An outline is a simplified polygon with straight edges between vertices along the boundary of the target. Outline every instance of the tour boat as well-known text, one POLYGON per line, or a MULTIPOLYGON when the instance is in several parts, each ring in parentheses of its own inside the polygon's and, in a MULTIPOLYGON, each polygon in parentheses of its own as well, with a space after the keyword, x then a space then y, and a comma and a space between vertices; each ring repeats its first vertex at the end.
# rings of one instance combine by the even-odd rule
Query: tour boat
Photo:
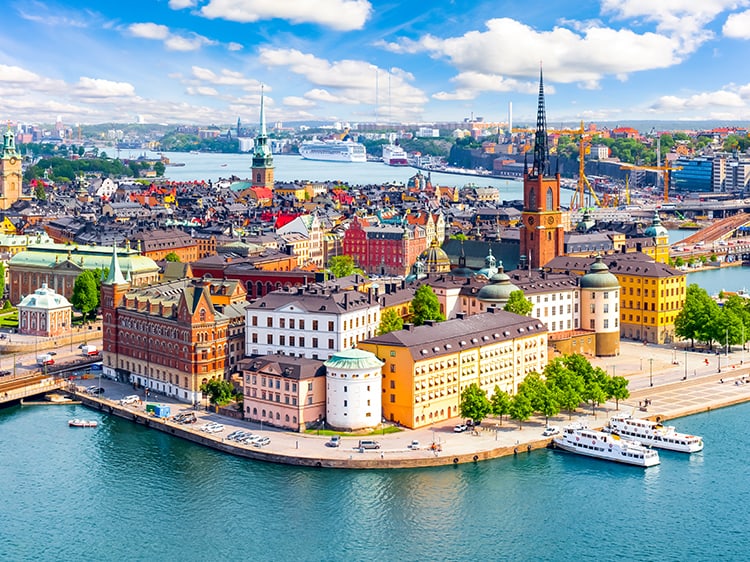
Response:
POLYGON ((303 142, 299 147, 299 151, 302 156, 307 159, 316 160, 346 162, 358 162, 362 163, 367 161, 366 150, 364 145, 353 141, 335 140, 315 140, 303 142))
POLYGON ((384 163, 390 166, 409 166, 407 155, 404 149, 397 145, 393 144, 384 145, 382 149, 382 157, 384 163))
POLYGON ((647 446, 681 452, 691 453, 701 451, 704 445, 701 437, 677 432, 673 426, 666 426, 660 423, 646 419, 634 418, 627 414, 611 417, 607 430, 613 434, 634 439, 647 446))
POLYGON ((97 421, 91 420, 76 419, 72 419, 68 421, 69 427, 97 427, 98 423, 97 421))
POLYGON ((659 455, 657 451, 650 449, 635 441, 626 439, 614 434, 590 429, 579 423, 574 423, 565 427, 562 434, 553 438, 553 446, 562 450, 604 460, 608 460, 643 467, 649 467, 660 464, 659 455))

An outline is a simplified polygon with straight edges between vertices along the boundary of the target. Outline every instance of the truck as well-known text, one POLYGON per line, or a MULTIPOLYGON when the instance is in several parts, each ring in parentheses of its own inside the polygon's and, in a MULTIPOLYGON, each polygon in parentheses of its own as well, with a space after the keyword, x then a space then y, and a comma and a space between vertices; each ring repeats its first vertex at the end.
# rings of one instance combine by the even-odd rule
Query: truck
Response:
POLYGON ((52 355, 50 354, 43 354, 37 356, 37 362, 38 366, 45 366, 54 365, 54 359, 52 355))
POLYGON ((83 345, 81 348, 82 355, 87 357, 96 356, 100 353, 96 346, 92 345, 83 345))

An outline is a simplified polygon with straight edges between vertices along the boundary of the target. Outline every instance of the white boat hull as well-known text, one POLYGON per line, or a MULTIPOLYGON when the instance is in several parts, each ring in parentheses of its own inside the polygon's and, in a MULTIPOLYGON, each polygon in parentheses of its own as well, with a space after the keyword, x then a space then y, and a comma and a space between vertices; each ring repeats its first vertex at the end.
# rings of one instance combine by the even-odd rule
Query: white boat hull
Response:
POLYGON ((565 451, 586 456, 645 468, 659 464, 660 460, 657 452, 647 448, 636 442, 621 438, 615 435, 589 429, 577 424, 573 424, 564 429, 562 434, 553 438, 553 446, 565 451))
POLYGON ((609 431, 622 437, 636 440, 646 446, 678 452, 689 453, 699 452, 705 447, 701 437, 677 432, 674 427, 661 424, 650 420, 633 418, 627 416, 613 417, 609 423, 609 431))

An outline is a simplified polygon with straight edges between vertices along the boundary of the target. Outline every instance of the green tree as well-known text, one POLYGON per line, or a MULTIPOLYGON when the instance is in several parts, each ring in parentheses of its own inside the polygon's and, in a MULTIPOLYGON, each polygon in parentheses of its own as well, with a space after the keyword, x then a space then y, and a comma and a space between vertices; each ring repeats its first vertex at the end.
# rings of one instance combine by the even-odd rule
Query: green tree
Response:
POLYGON ((555 358, 545 367, 544 374, 549 384, 557 389, 556 397, 561 407, 569 411, 569 418, 582 401, 582 395, 584 391, 584 380, 582 376, 574 372, 568 368, 562 358, 555 358))
POLYGON ((153 164, 153 169, 157 175, 158 176, 163 176, 165 172, 165 165, 162 161, 158 161, 153 164))
POLYGON ((596 406, 605 402, 607 397, 605 388, 602 386, 598 380, 592 380, 585 386, 581 397, 586 401, 591 403, 592 407, 592 414, 596 416, 596 406))
POLYGON ((387 309, 381 316, 380 324, 378 330, 378 335, 382 335, 403 329, 403 320, 395 309, 387 309))
POLYGON ((342 255, 340 256, 334 256, 329 260, 328 269, 333 276, 337 278, 342 278, 350 275, 357 274, 364 275, 363 271, 356 267, 355 263, 352 257, 347 255, 342 255))
POLYGON ((509 416, 513 419, 519 421, 519 429, 522 429, 522 423, 530 418, 533 413, 534 409, 529 398, 525 394, 519 393, 512 398, 509 410, 509 416))
POLYGON ((47 194, 43 182, 38 182, 34 189, 34 196, 37 200, 42 201, 47 201, 47 194))
POLYGON ((502 425, 503 416, 510 413, 511 397, 507 392, 503 391, 496 384, 493 394, 490 399, 491 407, 491 414, 500 418, 500 422, 502 425))
POLYGON ((174 252, 170 252, 164 257, 165 261, 172 262, 181 262, 181 260, 179 256, 174 252))
POLYGON ((460 415, 465 418, 473 420, 477 425, 491 413, 492 408, 486 392, 475 383, 471 383, 461 394, 461 398, 459 406, 460 415))
POLYGON ((94 313, 99 301, 99 297, 96 287, 97 285, 94 273, 90 270, 86 270, 77 277, 73 288, 73 292, 70 301, 73 306, 82 313, 85 318, 94 313))
POLYGON ((200 390, 209 396, 210 402, 219 406, 223 406, 231 402, 235 393, 232 383, 219 379, 213 379, 201 385, 200 390))
POLYGON ((616 401, 616 409, 619 410, 619 401, 627 399, 630 395, 628 388, 629 381, 621 376, 614 376, 609 379, 609 386, 607 390, 607 394, 616 401))
POLYGON ((694 347, 696 340, 708 343, 712 341, 714 333, 710 330, 714 320, 719 314, 719 309, 717 305, 704 289, 695 284, 691 284, 687 287, 685 302, 682 309, 675 319, 675 334, 682 338, 691 340, 691 347, 694 347))
POLYGON ((0 299, 2 299, 5 293, 5 266, 3 262, 0 262, 0 299))
POLYGON ((440 322, 445 320, 445 317, 440 310, 440 305, 436 295, 430 286, 426 285, 421 285, 416 291, 413 299, 411 303, 412 320, 415 325, 419 326, 424 324, 428 320, 432 320, 440 322))
POLYGON ((557 388, 550 384, 544 384, 537 398, 538 404, 536 411, 545 416, 545 423, 549 424, 549 418, 557 415, 560 411, 560 393, 557 388))
POLYGON ((522 290, 515 290, 510 293, 508 300, 503 310, 523 316, 528 316, 533 309, 533 305, 525 296, 522 290))

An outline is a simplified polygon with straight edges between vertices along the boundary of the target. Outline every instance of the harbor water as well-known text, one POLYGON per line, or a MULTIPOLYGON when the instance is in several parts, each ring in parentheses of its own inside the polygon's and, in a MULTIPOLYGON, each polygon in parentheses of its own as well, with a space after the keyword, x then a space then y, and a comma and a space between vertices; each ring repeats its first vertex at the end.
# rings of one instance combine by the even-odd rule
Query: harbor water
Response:
POLYGON ((81 406, 37 406, 0 409, 0 480, 3 484, 3 506, 0 512, 0 551, 4 560, 116 561, 236 559, 251 560, 534 560, 745 560, 750 547, 747 524, 750 507, 750 480, 745 476, 750 444, 743 432, 750 409, 749 403, 676 420, 677 429, 704 436, 705 451, 691 455, 661 452, 662 464, 646 470, 545 449, 476 464, 424 469, 357 471, 298 468, 237 459, 81 406), (97 429, 70 429, 66 422, 75 416, 100 421, 97 429))

